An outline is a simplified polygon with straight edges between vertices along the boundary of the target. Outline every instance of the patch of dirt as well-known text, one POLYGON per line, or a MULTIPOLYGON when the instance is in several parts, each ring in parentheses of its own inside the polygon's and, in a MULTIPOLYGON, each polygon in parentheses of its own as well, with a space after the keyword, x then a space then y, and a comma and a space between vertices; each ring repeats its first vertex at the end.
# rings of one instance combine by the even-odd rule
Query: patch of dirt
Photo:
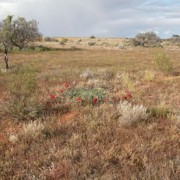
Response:
POLYGON ((79 114, 79 113, 75 111, 70 111, 72 112, 69 112, 61 116, 58 123, 60 124, 64 123, 68 123, 74 120, 76 116, 77 117, 79 114))
POLYGON ((20 125, 16 124, 18 123, 13 123, 9 120, 2 119, 4 120, 0 121, 0 140, 1 144, 3 142, 8 142, 10 134, 11 135, 13 135, 18 134, 18 133, 21 129, 20 125))
POLYGON ((166 81, 173 80, 180 79, 180 76, 173 76, 171 77, 163 77, 160 79, 166 81))

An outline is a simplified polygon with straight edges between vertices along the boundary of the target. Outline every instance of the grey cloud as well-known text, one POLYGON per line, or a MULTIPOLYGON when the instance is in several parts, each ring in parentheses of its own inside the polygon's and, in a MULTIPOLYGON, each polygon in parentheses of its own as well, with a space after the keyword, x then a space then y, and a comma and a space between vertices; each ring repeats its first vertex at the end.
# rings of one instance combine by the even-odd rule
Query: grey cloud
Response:
MULTIPOLYGON (((178 34, 180 27, 180 4, 178 0, 20 0, 12 1, 14 0, 9 0, 5 2, 11 4, 11 6, 3 6, 3 11, 0 12, 0 17, 5 17, 7 13, 11 12, 17 16, 23 16, 29 19, 36 19, 39 23, 40 30, 44 35, 48 36, 88 36, 92 35, 101 36, 114 36, 112 37, 121 36, 127 37, 134 36, 137 32, 142 31, 150 30, 159 31, 161 36, 165 37, 170 35, 170 32, 178 34)), ((2 7, 1 3, 6 1, 0 0, 0 8, 2 7)))

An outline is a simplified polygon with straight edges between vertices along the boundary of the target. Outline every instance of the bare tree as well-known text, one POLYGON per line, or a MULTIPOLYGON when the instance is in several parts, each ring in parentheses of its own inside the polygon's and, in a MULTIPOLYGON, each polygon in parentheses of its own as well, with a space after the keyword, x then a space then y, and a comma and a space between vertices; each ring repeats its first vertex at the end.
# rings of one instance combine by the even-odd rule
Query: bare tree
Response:
POLYGON ((25 18, 21 17, 15 20, 13 20, 13 16, 7 16, 7 18, 3 20, 0 24, 0 47, 1 51, 5 54, 4 58, 6 66, 6 70, 7 69, 9 68, 8 61, 8 54, 9 50, 12 50, 14 46, 19 47, 17 48, 21 49, 27 46, 30 42, 34 42, 36 40, 41 37, 41 35, 38 30, 38 25, 36 21, 34 20, 28 21, 27 22, 25 18))

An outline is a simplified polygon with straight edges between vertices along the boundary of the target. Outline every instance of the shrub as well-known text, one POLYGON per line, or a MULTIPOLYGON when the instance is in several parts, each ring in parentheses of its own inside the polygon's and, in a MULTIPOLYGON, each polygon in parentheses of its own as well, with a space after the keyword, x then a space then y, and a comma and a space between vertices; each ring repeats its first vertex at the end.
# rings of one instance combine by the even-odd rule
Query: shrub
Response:
POLYGON ((40 115, 42 112, 43 108, 40 104, 38 100, 38 90, 36 82, 36 75, 35 77, 36 70, 29 66, 21 66, 21 67, 11 74, 10 73, 8 85, 9 100, 5 106, 5 111, 13 117, 19 120, 33 119, 40 115))
POLYGON ((107 97, 105 90, 101 88, 94 88, 90 89, 84 88, 79 88, 71 87, 68 83, 64 83, 61 87, 59 91, 60 92, 55 93, 50 95, 50 102, 51 104, 56 106, 70 103, 70 104, 91 105, 101 104, 105 102, 106 100, 106 95, 107 97))
POLYGON ((148 109, 148 111, 151 117, 160 118, 166 118, 171 114, 173 113, 169 110, 169 109, 165 104, 163 101, 162 103, 161 103, 154 107, 148 109))
POLYGON ((146 70, 144 75, 144 79, 149 82, 153 80, 154 80, 155 76, 155 73, 151 71, 146 70))
POLYGON ((97 76, 103 79, 103 80, 107 80, 108 81, 112 79, 113 79, 114 75, 114 72, 113 71, 109 71, 106 69, 98 69, 97 74, 97 76))
POLYGON ((19 140, 17 135, 10 135, 9 137, 9 141, 14 144, 17 142, 19 141, 17 140, 19 140))
POLYGON ((144 33, 138 33, 133 41, 133 43, 135 46, 150 47, 160 47, 161 45, 161 39, 153 32, 148 32, 144 33))
POLYGON ((45 126, 44 125, 42 122, 35 120, 37 121, 29 122, 28 124, 24 124, 23 127, 23 131, 21 135, 25 136, 25 138, 35 138, 43 131, 45 126))
POLYGON ((90 35, 90 39, 95 39, 96 37, 92 35, 91 37, 90 35))
POLYGON ((158 56, 157 54, 155 61, 158 69, 164 73, 167 74, 172 74, 173 72, 173 66, 172 62, 168 56, 164 54, 159 54, 158 56))
POLYGON ((60 45, 65 45, 68 41, 68 39, 66 38, 62 38, 60 42, 60 45))
POLYGON ((97 43, 95 42, 88 42, 89 47, 90 46, 93 46, 97 43))
POLYGON ((134 106, 130 103, 126 101, 121 101, 118 107, 119 111, 120 109, 121 116, 119 120, 120 120, 120 124, 124 126, 130 126, 135 124, 142 120, 146 120, 148 117, 147 110, 144 106, 140 105, 134 105, 134 106))
POLYGON ((180 43, 180 35, 174 35, 170 38, 170 42, 174 45, 177 45, 177 47, 180 43))
POLYGON ((80 77, 84 79, 90 79, 94 77, 94 72, 88 69, 85 70, 85 71, 80 74, 80 77))
POLYGON ((128 73, 124 73, 123 75, 122 73, 121 80, 122 82, 124 87, 130 90, 133 90, 134 89, 134 85, 133 82, 130 77, 128 73))
POLYGON ((54 38, 49 37, 45 37, 44 40, 44 41, 49 42, 58 42, 58 40, 54 38))

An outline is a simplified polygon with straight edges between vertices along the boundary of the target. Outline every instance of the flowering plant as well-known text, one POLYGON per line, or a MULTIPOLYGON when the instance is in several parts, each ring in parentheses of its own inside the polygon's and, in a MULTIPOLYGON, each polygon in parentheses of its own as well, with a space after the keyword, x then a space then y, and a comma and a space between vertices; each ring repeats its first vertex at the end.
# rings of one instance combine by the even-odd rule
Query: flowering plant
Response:
POLYGON ((90 88, 92 89, 84 88, 79 88, 71 85, 67 83, 62 83, 64 84, 61 84, 59 89, 57 92, 50 94, 50 102, 51 102, 59 106, 59 105, 63 104, 90 105, 94 105, 92 106, 99 105, 105 103, 119 103, 119 101, 126 101, 130 100, 133 96, 129 91, 126 91, 126 94, 122 96, 116 96, 110 97, 106 91, 102 88, 90 88))

